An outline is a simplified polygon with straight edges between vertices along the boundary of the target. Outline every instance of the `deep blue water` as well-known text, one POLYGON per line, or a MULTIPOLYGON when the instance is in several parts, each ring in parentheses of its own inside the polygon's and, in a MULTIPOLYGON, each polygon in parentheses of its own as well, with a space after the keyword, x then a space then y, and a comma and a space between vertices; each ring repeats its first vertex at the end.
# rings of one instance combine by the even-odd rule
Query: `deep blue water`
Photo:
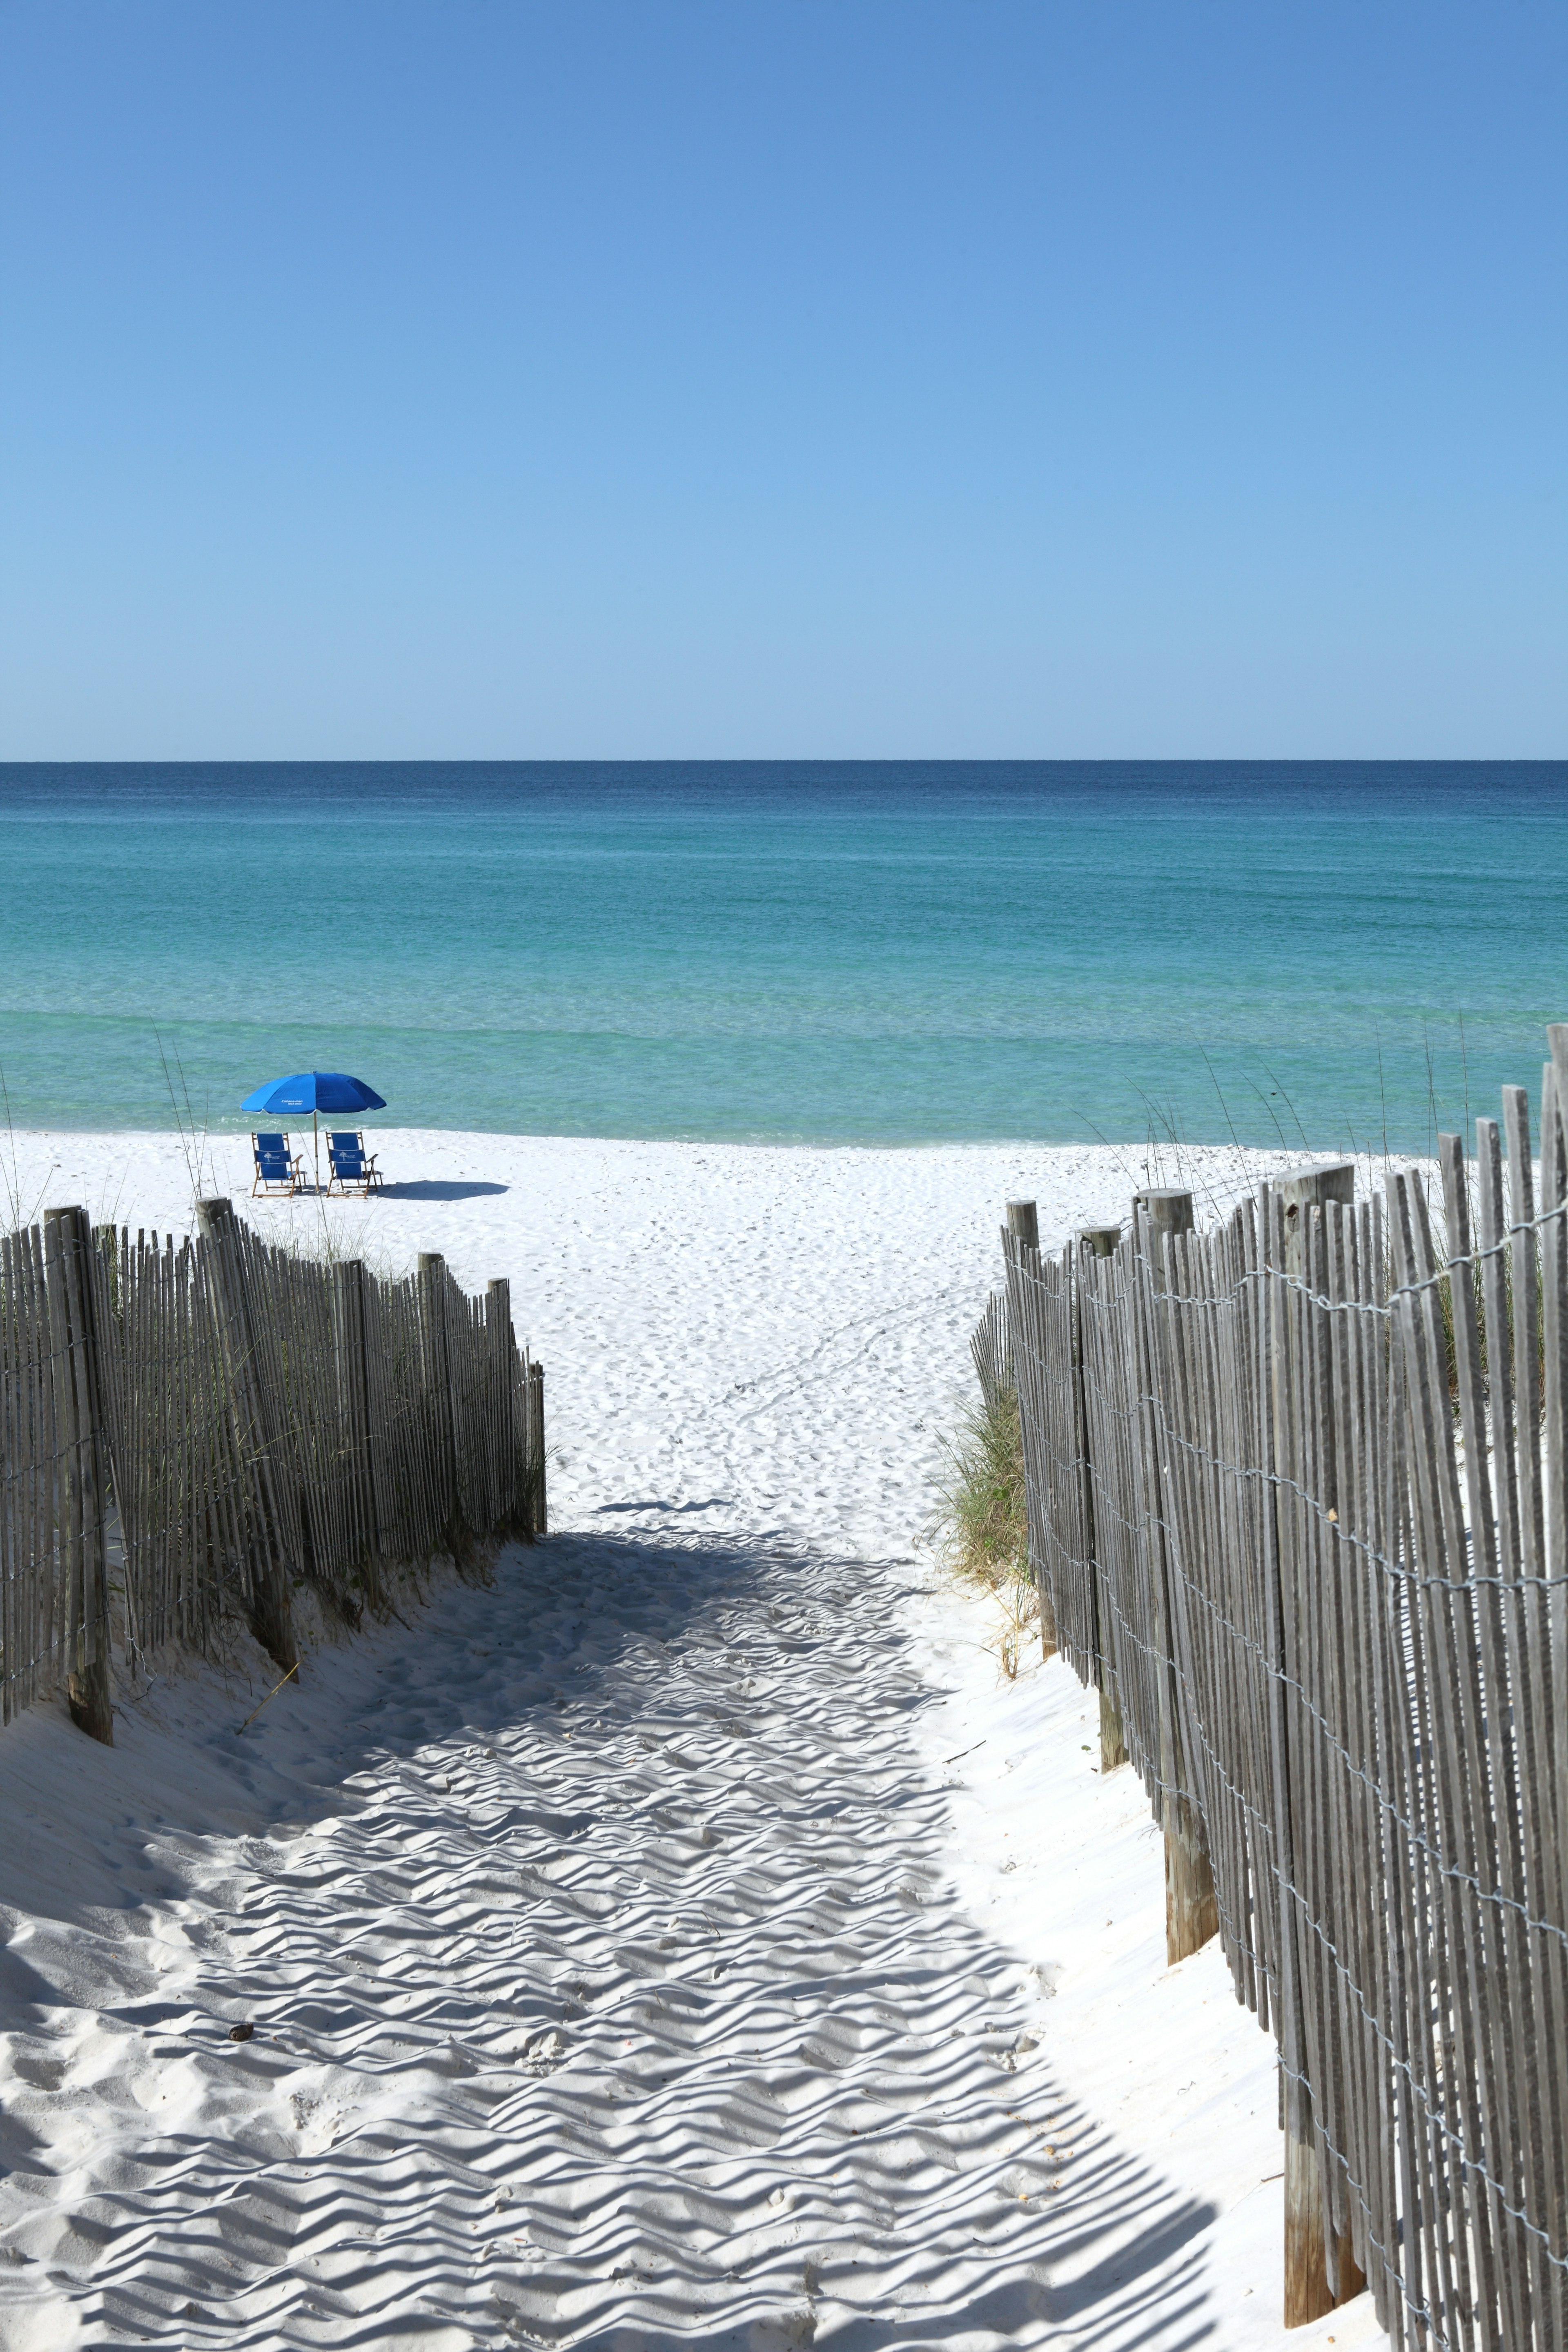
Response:
POLYGON ((16 1125, 165 1127, 174 1120, 165 1058, 201 1121, 244 1128, 239 1098, 261 1078, 308 1066, 353 1070, 389 1098, 381 1122, 531 1132, 876 1142, 999 1139, 1138 1140, 1153 1126, 1193 1140, 1421 1146, 1436 1125, 1494 1108, 1500 1082, 1537 1083, 1546 1020, 1568 1016, 1568 765, 801 764, 0 767, 5 924, 0 967, 0 1063, 16 1125))

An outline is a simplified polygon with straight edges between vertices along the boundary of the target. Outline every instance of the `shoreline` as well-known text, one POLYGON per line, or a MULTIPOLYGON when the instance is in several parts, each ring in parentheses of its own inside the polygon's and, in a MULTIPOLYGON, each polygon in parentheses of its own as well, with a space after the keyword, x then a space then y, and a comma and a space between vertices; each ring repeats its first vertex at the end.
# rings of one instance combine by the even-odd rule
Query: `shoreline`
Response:
MULTIPOLYGON (((1120 1143, 1112 1139, 1042 1140, 1025 1137, 941 1137, 889 1140, 866 1137, 826 1139, 809 1137, 703 1137, 564 1132, 546 1129, 422 1126, 372 1126, 370 1115, 363 1115, 359 1129, 370 1139, 377 1136, 480 1144, 487 1139, 570 1148, 654 1148, 684 1150, 866 1152, 998 1151, 1172 1155, 1226 1153, 1247 1159, 1385 1159, 1402 1163, 1425 1153, 1310 1145, 1253 1145, 1227 1138, 1151 1143, 1146 1135, 1120 1143)), ((0 1129, 0 1155, 26 1142, 135 1138, 149 1143, 191 1144, 192 1130, 176 1126, 38 1125, 17 1122, 0 1129)), ((203 1128, 196 1134, 202 1148, 247 1149, 253 1125, 203 1128)), ((296 1137, 311 1131, 296 1119, 286 1130, 296 1137)), ((324 1137, 331 1121, 323 1114, 320 1131, 324 1137)))
MULTIPOLYGON (((359 1127, 395 1194, 400 1181, 431 1181, 430 1160, 443 1155, 464 1163, 449 1171, 455 1181, 483 1175, 469 1163, 489 1154, 510 1161, 519 1150, 550 1155, 647 1153, 733 1156, 752 1162, 766 1156, 883 1162, 904 1157, 926 1162, 943 1155, 971 1161, 984 1155, 1011 1162, 1031 1162, 1072 1178, 1115 1170, 1131 1182, 1174 1183, 1187 1171, 1210 1187, 1224 1180, 1243 1184, 1290 1168, 1350 1161, 1357 1167, 1406 1166, 1426 1161, 1428 1153, 1310 1145, 1262 1147, 1229 1140, 1036 1141, 1026 1139, 939 1139, 916 1141, 705 1139, 568 1134, 517 1129, 374 1126, 365 1121, 359 1127), (402 1174, 393 1161, 401 1153, 407 1158, 402 1174)), ((250 1190, 252 1128, 193 1131, 175 1128, 17 1126, 0 1129, 0 1179, 16 1168, 26 1172, 52 1154, 58 1165, 82 1168, 100 1156, 127 1151, 147 1165, 178 1163, 189 1171, 195 1160, 237 1196, 250 1190)), ((312 1129, 296 1119, 283 1130, 310 1160, 312 1129)), ((321 1123, 323 1171, 328 1119, 321 1123)))

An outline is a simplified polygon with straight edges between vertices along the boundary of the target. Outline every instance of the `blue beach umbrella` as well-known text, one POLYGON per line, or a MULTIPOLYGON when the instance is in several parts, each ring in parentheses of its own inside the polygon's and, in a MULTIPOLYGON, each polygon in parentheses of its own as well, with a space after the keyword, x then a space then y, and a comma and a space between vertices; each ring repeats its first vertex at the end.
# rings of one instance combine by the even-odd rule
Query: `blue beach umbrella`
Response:
POLYGON ((318 1115, 384 1108, 384 1099, 362 1081, 347 1074, 310 1072, 282 1077, 263 1085, 246 1097, 240 1107, 247 1112, 274 1115, 311 1112, 316 1184, 320 1190, 318 1115))

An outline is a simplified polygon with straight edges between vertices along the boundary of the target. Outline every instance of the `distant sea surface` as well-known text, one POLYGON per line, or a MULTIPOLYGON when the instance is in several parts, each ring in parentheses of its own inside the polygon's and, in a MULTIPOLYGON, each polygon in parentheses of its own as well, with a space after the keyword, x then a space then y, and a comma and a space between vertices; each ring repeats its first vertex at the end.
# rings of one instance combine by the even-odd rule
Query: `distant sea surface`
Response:
POLYGON ((353 1071, 388 1098, 380 1124, 560 1134, 879 1144, 978 1139, 1226 1141, 1411 1150, 1496 1102, 1500 1082, 1538 1086, 1545 1022, 1568 1015, 1568 765, 706 764, 1 767, 0 1068, 15 1126, 247 1128, 238 1102, 260 1080, 310 1067, 353 1071))

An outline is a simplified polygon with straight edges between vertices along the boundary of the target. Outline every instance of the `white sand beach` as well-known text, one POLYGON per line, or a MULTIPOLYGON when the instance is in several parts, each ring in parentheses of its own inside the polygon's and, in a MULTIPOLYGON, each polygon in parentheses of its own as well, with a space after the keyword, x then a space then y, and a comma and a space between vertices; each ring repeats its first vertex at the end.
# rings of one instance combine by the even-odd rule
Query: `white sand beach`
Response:
MULTIPOLYGON (((246 1139, 218 1139, 198 1189, 232 1192, 261 1228, 330 1223, 381 1265, 438 1248, 466 1286, 509 1276, 517 1329, 546 1364, 552 1536, 503 1555, 490 1589, 438 1580, 426 1605, 354 1641, 313 1643, 300 1678, 237 1731, 275 1677, 257 1651, 121 1691, 110 1755, 46 1705, 1 1733, 0 2345, 22 2352, 105 2347, 1077 2347, 1151 2352, 1380 2342, 1368 2299, 1285 2337, 1273 2044, 1237 2005, 1216 1947, 1165 1968, 1162 1848, 1131 1771, 1100 1780, 1092 1708, 1061 1662, 1002 1677, 984 1606, 949 1591, 925 1543, 944 1436, 972 1391, 968 1334, 998 1274, 997 1228, 1008 1196, 1037 1199, 1043 1242, 1124 1213, 1135 1181, 1191 1182, 1217 1209, 1279 1157, 1011 1146, 872 1151, 587 1141, 385 1130, 375 1140, 392 1190, 371 1202, 249 1202, 246 1139)), ((65 1201, 142 1227, 185 1230, 194 1185, 176 1137, 19 1135, 5 1176, 23 1214, 65 1201)))

